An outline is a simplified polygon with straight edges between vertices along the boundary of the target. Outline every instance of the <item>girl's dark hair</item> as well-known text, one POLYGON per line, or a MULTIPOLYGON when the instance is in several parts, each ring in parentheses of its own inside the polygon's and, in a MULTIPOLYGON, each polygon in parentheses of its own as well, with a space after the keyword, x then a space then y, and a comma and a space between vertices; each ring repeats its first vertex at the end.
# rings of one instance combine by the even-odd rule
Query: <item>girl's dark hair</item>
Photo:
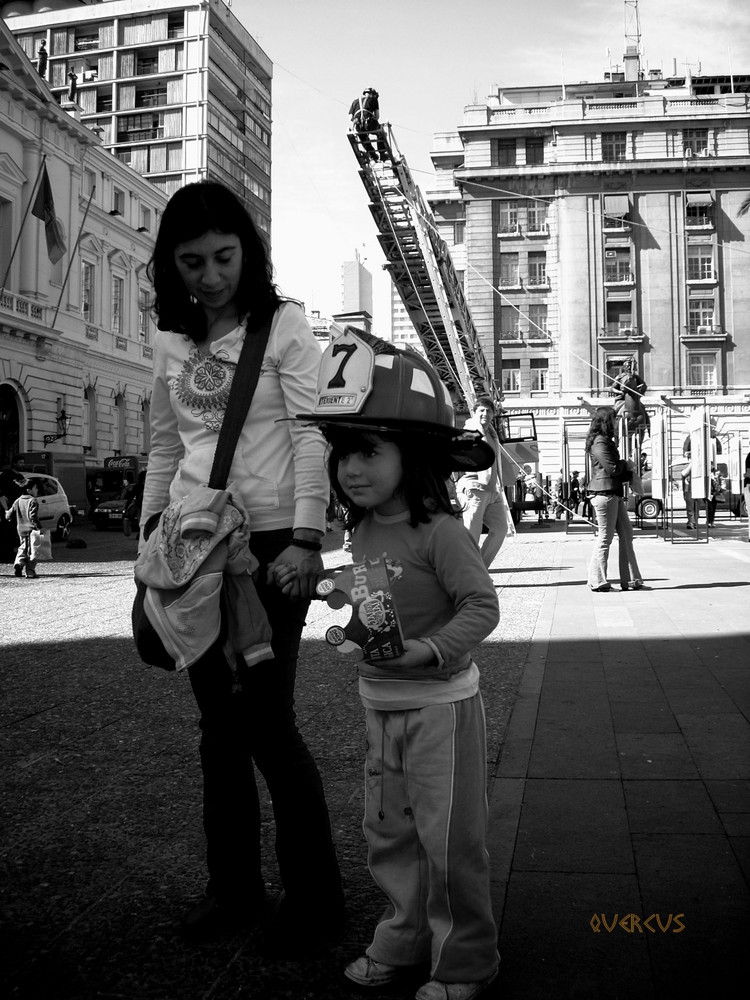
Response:
POLYGON ((338 427, 330 424, 321 428, 330 446, 328 461, 328 468, 331 485, 345 512, 345 527, 350 530, 365 517, 367 511, 353 503, 343 490, 338 480, 338 461, 350 453, 366 450, 378 439, 395 443, 400 450, 403 468, 402 493, 409 509, 411 527, 430 522, 430 515, 440 511, 453 514, 446 484, 450 471, 445 458, 439 451, 439 446, 426 435, 394 432, 390 434, 338 427))
POLYGON ((174 253, 177 245, 199 238, 209 231, 235 235, 239 238, 243 253, 243 269, 237 295, 237 304, 240 321, 253 317, 253 323, 261 322, 279 306, 279 297, 273 282, 273 271, 267 245, 241 201, 230 190, 220 183, 205 181, 189 184, 178 190, 169 200, 162 216, 153 252, 147 271, 155 292, 153 306, 159 329, 189 334, 194 340, 201 340, 205 334, 205 316, 200 305, 192 302, 175 265, 174 253))
POLYGON ((594 412, 586 439, 585 446, 587 453, 591 448, 596 437, 602 435, 610 439, 614 439, 616 432, 616 427, 617 415, 615 409, 611 407, 598 407, 594 412))

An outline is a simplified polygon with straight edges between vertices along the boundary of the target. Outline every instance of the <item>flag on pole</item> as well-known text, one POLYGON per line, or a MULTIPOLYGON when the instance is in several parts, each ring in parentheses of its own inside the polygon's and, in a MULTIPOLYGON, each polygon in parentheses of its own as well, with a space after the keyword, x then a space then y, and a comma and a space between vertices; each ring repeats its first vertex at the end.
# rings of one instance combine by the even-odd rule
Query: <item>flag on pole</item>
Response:
POLYGON ((57 263, 63 256, 67 248, 62 224, 56 215, 52 191, 46 167, 43 164, 41 178, 36 197, 31 209, 32 214, 44 222, 48 256, 53 264, 57 263))

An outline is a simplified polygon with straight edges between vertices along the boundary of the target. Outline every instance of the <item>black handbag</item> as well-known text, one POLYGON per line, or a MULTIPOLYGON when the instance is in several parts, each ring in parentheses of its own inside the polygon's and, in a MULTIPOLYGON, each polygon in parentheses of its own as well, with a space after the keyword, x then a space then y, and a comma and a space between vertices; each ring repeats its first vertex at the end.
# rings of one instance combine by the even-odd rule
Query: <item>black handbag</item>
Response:
MULTIPOLYGON (((247 330, 235 373, 219 435, 208 485, 212 490, 225 488, 237 443, 249 409, 259 377, 273 317, 273 312, 263 325, 254 332, 247 330)), ((131 614, 132 631, 138 655, 144 663, 172 671, 176 670, 176 663, 164 646, 162 640, 146 614, 145 600, 148 587, 145 583, 136 581, 136 593, 131 614)), ((161 513, 156 513, 150 516, 143 527, 143 539, 146 540, 159 524, 161 513)))

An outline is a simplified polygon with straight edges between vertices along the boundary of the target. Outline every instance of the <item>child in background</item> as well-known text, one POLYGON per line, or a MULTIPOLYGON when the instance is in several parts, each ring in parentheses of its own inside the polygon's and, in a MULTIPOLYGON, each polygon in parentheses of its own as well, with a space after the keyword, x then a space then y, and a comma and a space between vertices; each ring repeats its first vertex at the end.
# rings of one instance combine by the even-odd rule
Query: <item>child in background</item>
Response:
POLYGON ((318 422, 330 445, 329 474, 351 530, 354 563, 386 557, 402 569, 393 591, 404 637, 405 654, 389 661, 359 662, 359 692, 366 710, 367 737, 365 830, 370 870, 389 900, 366 953, 346 967, 345 977, 363 987, 380 987, 410 967, 429 962, 432 978, 417 991, 416 1000, 469 1000, 479 995, 498 973, 497 932, 491 907, 486 831, 487 821, 485 715, 472 650, 496 627, 499 616, 497 595, 473 538, 453 513, 445 482, 452 471, 477 471, 489 467, 495 457, 478 432, 457 432, 450 398, 432 367, 416 353, 400 351, 374 337, 348 331, 327 349, 321 366, 316 413, 303 418, 318 422))
POLYGON ((30 485, 26 484, 22 486, 22 494, 14 502, 10 508, 7 515, 9 519, 15 515, 17 532, 20 544, 15 558, 14 571, 16 577, 22 577, 25 566, 26 578, 36 578, 36 561, 33 556, 31 544, 31 530, 43 531, 38 517, 39 509, 37 498, 38 489, 35 483, 30 485))

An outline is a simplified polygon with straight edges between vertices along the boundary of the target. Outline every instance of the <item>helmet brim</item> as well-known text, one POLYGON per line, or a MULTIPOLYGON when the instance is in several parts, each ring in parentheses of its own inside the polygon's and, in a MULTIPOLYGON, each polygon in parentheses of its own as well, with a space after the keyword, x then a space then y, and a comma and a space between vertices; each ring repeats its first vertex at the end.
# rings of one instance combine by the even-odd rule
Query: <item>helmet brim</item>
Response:
POLYGON ((425 437, 444 458, 451 471, 462 472, 476 472, 485 470, 491 467, 496 458, 495 452, 478 431, 444 427, 436 424, 392 418, 379 421, 371 416, 358 417, 354 415, 330 416, 322 417, 318 414, 297 414, 296 422, 316 424, 323 432, 326 426, 384 434, 408 433, 425 437))

